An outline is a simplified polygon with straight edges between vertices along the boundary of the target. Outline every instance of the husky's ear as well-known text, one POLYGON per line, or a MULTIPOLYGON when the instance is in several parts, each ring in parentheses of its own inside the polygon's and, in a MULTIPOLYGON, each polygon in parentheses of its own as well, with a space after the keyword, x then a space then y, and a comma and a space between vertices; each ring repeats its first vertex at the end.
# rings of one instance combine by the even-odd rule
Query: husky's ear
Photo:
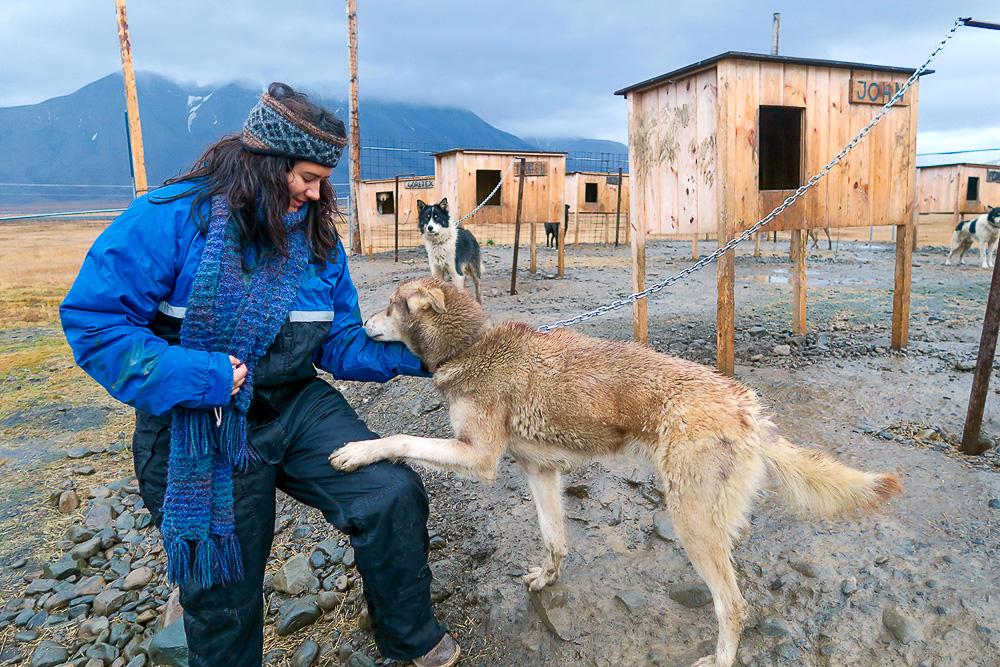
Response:
POLYGON ((447 198, 442 198, 438 205, 439 208, 446 212, 448 211, 448 203, 447 198))
POLYGON ((406 301, 408 310, 414 312, 421 310, 433 309, 437 313, 445 313, 445 299, 443 290, 436 287, 430 288, 422 288, 417 292, 409 296, 406 301))
POLYGON ((426 209, 427 204, 421 200, 417 200, 418 215, 422 213, 425 207, 426 209))

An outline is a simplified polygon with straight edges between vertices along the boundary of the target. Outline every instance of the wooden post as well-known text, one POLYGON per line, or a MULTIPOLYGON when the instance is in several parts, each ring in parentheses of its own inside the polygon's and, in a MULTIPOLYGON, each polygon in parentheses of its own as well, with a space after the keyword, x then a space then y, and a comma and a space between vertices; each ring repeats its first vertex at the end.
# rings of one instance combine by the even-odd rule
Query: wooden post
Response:
MULTIPOLYGON (((645 244, 647 233, 647 214, 641 214, 637 216, 630 216, 630 224, 634 224, 631 243, 632 255, 633 293, 645 290, 645 267, 646 261, 645 244)), ((648 344, 648 299, 639 299, 633 303, 633 319, 634 341, 643 344, 648 344)))
POLYGON ((914 232, 911 222, 906 224, 896 226, 896 255, 893 300, 891 344, 892 349, 897 350, 906 348, 908 344, 908 337, 912 260, 912 245, 908 239, 914 232))
POLYGON ((399 176, 398 173, 395 177, 394 207, 394 262, 398 263, 399 259, 399 176))
MULTIPOLYGON (((717 286, 717 368, 721 374, 730 376, 734 375, 735 357, 735 256, 733 252, 727 252, 718 259, 717 286)), ((718 228, 718 243, 720 247, 733 238, 733 227, 728 221, 725 213, 719 217, 718 228)))
POLYGON ((761 255, 761 235, 759 231, 758 233, 754 234, 754 247, 753 256, 758 259, 761 255))
POLYGON ((793 264, 791 276, 793 320, 793 332, 797 334, 805 334, 807 329, 807 319, 806 315, 807 303, 807 284, 806 267, 808 236, 807 230, 798 229, 791 232, 790 252, 792 256, 793 264))
POLYGON ((981 455, 989 447, 980 442, 981 428, 984 410, 1000 327, 1000 262, 996 262, 994 266, 974 376, 972 385, 961 447, 962 452, 969 455, 981 455))
POLYGON ((557 265, 557 275, 562 278, 565 274, 565 246, 564 248, 566 230, 565 226, 560 226, 558 234, 557 265))
POLYGON ((536 223, 531 221, 530 226, 529 238, 530 254, 530 272, 533 274, 537 273, 537 251, 536 228, 536 223))
MULTIPOLYGON (((577 211, 574 215, 575 226, 574 235, 574 245, 579 246, 580 226, 579 214, 577 211)), ((567 207, 567 216, 569 215, 567 207)))
POLYGON ((351 202, 349 223, 350 231, 350 244, 351 254, 358 254, 362 252, 362 247, 358 212, 361 175, 360 158, 360 139, 358 93, 357 30, 356 0, 346 0, 346 6, 348 22, 349 69, 350 94, 349 98, 350 154, 351 202))
POLYGON ((144 195, 148 190, 148 185, 145 167, 144 152, 135 78, 131 49, 125 0, 116 0, 116 9, 126 103, 128 128, 133 177, 133 189, 136 197, 144 195))
POLYGON ((510 295, 517 295, 516 283, 518 264, 519 241, 521 225, 523 194, 525 171, 525 158, 520 157, 520 170, 518 185, 518 192, 516 214, 511 278, 510 295))
POLYGON ((615 238, 615 248, 619 247, 619 239, 621 204, 622 178, 623 171, 621 167, 619 167, 618 172, 617 201, 616 207, 615 238))
POLYGON ((699 242, 697 232, 692 239, 691 246, 691 260, 697 261, 700 257, 698 244, 699 242))

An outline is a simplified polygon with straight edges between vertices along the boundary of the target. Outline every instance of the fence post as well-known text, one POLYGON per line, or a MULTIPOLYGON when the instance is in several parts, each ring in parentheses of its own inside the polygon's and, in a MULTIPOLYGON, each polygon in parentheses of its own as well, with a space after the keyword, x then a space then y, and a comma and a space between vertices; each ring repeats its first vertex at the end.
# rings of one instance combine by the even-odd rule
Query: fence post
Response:
POLYGON ((559 277, 563 277, 565 273, 565 240, 566 226, 559 226, 557 238, 558 245, 557 250, 557 274, 559 277))
POLYGON ((136 197, 146 194, 148 190, 142 135, 138 104, 136 84, 133 65, 125 0, 116 0, 116 11, 120 44, 123 77, 125 89, 129 143, 131 159, 134 193, 136 197))
POLYGON ((534 275, 537 271, 537 251, 536 228, 536 223, 533 222, 528 223, 530 227, 529 239, 530 249, 530 272, 534 275))
POLYGON ((980 441, 982 419, 994 360, 1000 320, 1000 264, 995 262, 981 337, 980 344, 961 446, 961 451, 966 454, 980 455, 989 447, 983 447, 980 441))
POLYGON ((399 259, 399 175, 395 176, 394 210, 394 262, 398 263, 399 259))
MULTIPOLYGON (((579 246, 580 227, 579 212, 574 212, 575 229, 574 234, 574 245, 579 246)), ((569 214, 569 207, 567 204, 567 221, 569 214)))
POLYGON ((623 171, 619 166, 618 173, 617 199, 616 212, 615 235, 615 248, 619 247, 620 222, 621 204, 622 179, 623 171))
POLYGON ((519 240, 521 224, 522 210, 523 192, 525 172, 525 158, 520 157, 520 173, 518 185, 518 193, 516 215, 513 254, 511 276, 510 296, 517 294, 516 285, 518 262, 519 240))

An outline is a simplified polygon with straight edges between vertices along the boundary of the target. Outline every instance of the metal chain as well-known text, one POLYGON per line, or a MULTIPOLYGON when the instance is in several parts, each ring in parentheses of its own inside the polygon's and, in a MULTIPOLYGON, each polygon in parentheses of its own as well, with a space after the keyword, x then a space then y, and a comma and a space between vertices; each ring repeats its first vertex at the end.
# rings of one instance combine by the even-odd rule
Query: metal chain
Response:
POLYGON ((537 330, 543 332, 578 324, 632 304, 641 299, 658 292, 706 266, 751 237, 793 204, 807 192, 847 155, 880 121, 914 83, 953 36, 957 29, 964 24, 966 19, 959 18, 925 60, 872 119, 832 160, 761 220, 705 257, 679 272, 641 291, 616 300, 610 303, 568 319, 560 320, 552 324, 539 326, 537 330))
POLYGON ((486 196, 482 202, 478 204, 475 208, 456 222, 456 226, 460 225, 465 221, 480 211, 492 198, 500 188, 509 171, 518 158, 513 158, 505 169, 501 176, 500 180, 492 191, 486 196))

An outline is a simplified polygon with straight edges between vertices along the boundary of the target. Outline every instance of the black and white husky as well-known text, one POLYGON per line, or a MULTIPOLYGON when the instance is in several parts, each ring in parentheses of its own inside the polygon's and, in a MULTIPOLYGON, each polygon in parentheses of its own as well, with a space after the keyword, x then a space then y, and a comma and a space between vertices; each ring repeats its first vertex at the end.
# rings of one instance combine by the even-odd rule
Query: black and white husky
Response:
POLYGON ((960 222, 956 227, 951 239, 949 256, 944 264, 949 265, 956 256, 960 266, 964 255, 976 242, 980 245, 981 263, 982 268, 992 268, 995 262, 998 242, 1000 238, 1000 207, 991 207, 989 211, 969 220, 960 222))
POLYGON ((480 284, 482 268, 479 244, 473 234, 464 228, 453 226, 450 221, 447 198, 443 198, 439 203, 429 205, 417 200, 419 228, 428 257, 431 274, 438 279, 450 278, 457 287, 464 289, 466 277, 472 281, 476 300, 482 303, 480 284))

